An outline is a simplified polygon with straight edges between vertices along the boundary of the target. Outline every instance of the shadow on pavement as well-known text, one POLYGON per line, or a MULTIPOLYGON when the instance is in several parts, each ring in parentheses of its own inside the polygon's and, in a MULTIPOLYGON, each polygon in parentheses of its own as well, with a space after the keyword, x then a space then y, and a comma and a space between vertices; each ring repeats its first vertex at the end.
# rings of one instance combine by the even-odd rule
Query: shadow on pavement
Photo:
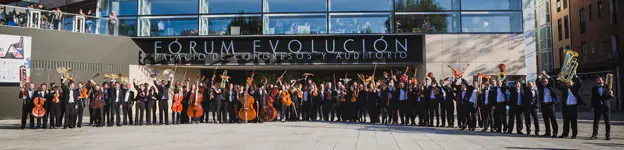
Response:
POLYGON ((524 149, 539 150, 577 150, 575 149, 567 149, 551 148, 534 148, 518 147, 506 147, 506 149, 524 149))

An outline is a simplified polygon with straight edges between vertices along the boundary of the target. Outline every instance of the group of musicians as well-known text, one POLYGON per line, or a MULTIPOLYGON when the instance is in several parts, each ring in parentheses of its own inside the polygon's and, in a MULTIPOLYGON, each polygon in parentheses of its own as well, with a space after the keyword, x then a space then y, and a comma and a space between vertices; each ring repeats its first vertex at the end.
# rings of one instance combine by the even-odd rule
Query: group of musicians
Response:
MULTIPOLYGON (((375 81, 373 77, 360 76, 360 80, 341 79, 325 81, 314 81, 308 73, 303 79, 286 82, 279 80, 272 85, 264 78, 260 83, 237 85, 227 82, 217 82, 213 79, 199 79, 195 82, 188 79, 171 83, 174 79, 172 75, 166 80, 159 81, 155 80, 153 86, 135 81, 129 82, 118 82, 112 79, 98 85, 92 80, 76 83, 68 78, 62 78, 60 84, 42 84, 37 88, 29 82, 20 93, 23 102, 22 129, 26 128, 26 119, 30 116, 30 128, 68 128, 81 127, 83 110, 87 109, 90 115, 89 125, 100 127, 104 126, 181 124, 198 122, 226 123, 243 122, 237 115, 247 94, 253 97, 256 114, 261 114, 268 102, 277 109, 276 118, 272 119, 257 117, 253 122, 278 121, 334 121, 409 125, 457 128, 474 131, 480 127, 483 131, 512 133, 515 125, 516 133, 523 134, 523 120, 527 136, 533 131, 538 136, 540 131, 536 109, 541 110, 547 133, 540 136, 558 137, 558 127, 555 115, 556 103, 561 103, 564 124, 562 138, 568 137, 570 126, 572 130, 571 138, 577 138, 577 106, 585 103, 579 95, 581 83, 578 77, 555 86, 554 79, 542 72, 537 83, 519 80, 509 86, 509 81, 486 77, 471 84, 461 77, 448 77, 442 80, 437 80, 430 74, 425 80, 418 82, 415 78, 409 79, 406 75, 384 73, 384 78, 375 81), (42 117, 33 117, 31 111, 34 107, 33 100, 38 97, 46 99, 44 107, 47 113, 42 117), (201 105, 203 109, 201 117, 190 117, 185 112, 194 105, 201 105), (182 104, 182 111, 172 111, 172 120, 169 121, 170 100, 176 105, 182 104), (168 95, 171 87, 174 95, 168 95), (199 94, 204 99, 198 102, 199 94), (457 113, 457 127, 455 122, 457 113)), ((610 139, 609 102, 613 97, 613 91, 607 88, 602 77, 598 77, 592 90, 591 107, 594 108, 595 116, 592 139, 596 139, 599 119, 603 115, 606 126, 606 140, 610 139)))

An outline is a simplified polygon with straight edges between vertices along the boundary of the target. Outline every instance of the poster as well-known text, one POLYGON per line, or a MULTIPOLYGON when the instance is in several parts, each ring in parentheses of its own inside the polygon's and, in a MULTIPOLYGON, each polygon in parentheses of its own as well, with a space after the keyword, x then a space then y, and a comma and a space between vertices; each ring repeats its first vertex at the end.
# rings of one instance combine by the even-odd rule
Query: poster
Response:
POLYGON ((27 36, 10 35, 0 34, 0 83, 19 83, 20 81, 19 67, 22 65, 26 66, 26 71, 28 76, 30 76, 30 68, 31 46, 31 37, 27 36))

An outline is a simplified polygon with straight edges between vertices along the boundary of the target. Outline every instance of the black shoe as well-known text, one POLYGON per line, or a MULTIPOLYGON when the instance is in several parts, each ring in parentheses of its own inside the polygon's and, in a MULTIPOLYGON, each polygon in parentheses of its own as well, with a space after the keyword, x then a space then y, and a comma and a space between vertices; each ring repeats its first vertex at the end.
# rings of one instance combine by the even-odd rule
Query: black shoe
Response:
POLYGON ((557 138, 567 138, 569 136, 565 135, 562 135, 557 138))
POLYGON ((571 139, 576 139, 577 137, 576 136, 572 136, 571 139))
POLYGON ((544 135, 541 136, 543 137, 550 137, 552 135, 548 134, 544 134, 544 135))
POLYGON ((587 140, 593 140, 597 139, 597 136, 592 136, 587 140))
POLYGON ((517 132, 517 134, 525 134, 522 132, 517 132))
POLYGON ((608 141, 612 139, 610 137, 606 137, 606 141, 607 139, 608 141))

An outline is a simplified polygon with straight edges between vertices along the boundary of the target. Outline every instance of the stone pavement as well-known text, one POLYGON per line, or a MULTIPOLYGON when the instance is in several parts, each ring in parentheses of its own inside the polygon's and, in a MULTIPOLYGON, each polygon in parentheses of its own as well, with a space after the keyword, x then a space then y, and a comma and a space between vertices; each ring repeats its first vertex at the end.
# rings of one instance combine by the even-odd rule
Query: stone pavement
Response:
MULTIPOLYGON (((613 114, 616 119, 612 124, 612 141, 604 141, 604 125, 601 123, 601 133, 598 140, 586 140, 591 134, 591 121, 583 118, 579 121, 579 139, 567 139, 545 138, 522 135, 463 131, 457 129, 386 125, 377 125, 354 123, 320 122, 289 122, 283 123, 275 122, 259 124, 201 124, 185 125, 103 127, 101 128, 87 127, 72 129, 40 130, 17 130, 19 120, 0 120, 0 149, 93 149, 97 150, 130 149, 251 149, 255 150, 270 149, 296 150, 315 149, 326 150, 333 149, 342 150, 361 149, 365 150, 374 149, 384 150, 405 149, 411 150, 424 149, 480 149, 598 149, 624 149, 624 122, 618 119, 622 114, 613 114)), ((559 119, 560 133, 563 125, 559 119)), ((544 129, 542 124, 542 135, 544 129)))

